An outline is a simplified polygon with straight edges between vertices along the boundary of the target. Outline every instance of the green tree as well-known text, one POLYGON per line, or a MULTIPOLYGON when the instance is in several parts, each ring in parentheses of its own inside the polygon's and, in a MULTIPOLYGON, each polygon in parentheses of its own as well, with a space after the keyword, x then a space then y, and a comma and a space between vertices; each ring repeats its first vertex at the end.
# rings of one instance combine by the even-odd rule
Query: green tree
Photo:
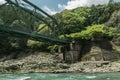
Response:
POLYGON ((82 29, 83 25, 82 21, 83 23, 83 19, 80 17, 79 16, 79 15, 70 11, 66 10, 62 12, 62 16, 64 24, 64 25, 63 29, 66 34, 68 34, 80 31, 82 29))
POLYGON ((113 41, 120 41, 120 9, 119 11, 115 11, 112 15, 110 19, 109 18, 108 22, 104 23, 106 24, 106 26, 115 28, 116 30, 114 32, 115 35, 114 36, 113 41))
POLYGON ((108 21, 107 23, 106 21, 106 25, 110 27, 113 27, 117 28, 117 29, 120 33, 119 28, 120 30, 120 9, 119 11, 115 11, 112 15, 108 21))
POLYGON ((106 28, 105 25, 101 24, 102 25, 94 25, 86 27, 86 29, 81 31, 82 32, 73 33, 67 36, 69 37, 69 38, 77 40, 88 40, 101 39, 104 37, 108 38, 113 36, 114 28, 107 28, 107 30, 104 28, 106 28))
POLYGON ((102 24, 106 22, 110 19, 110 17, 114 11, 119 10, 120 8, 120 3, 112 3, 114 4, 106 5, 107 4, 103 5, 96 5, 98 6, 92 5, 91 8, 90 13, 86 21, 87 23, 88 21, 88 25, 95 24, 102 24))
POLYGON ((114 0, 109 0, 109 4, 114 2, 114 0))

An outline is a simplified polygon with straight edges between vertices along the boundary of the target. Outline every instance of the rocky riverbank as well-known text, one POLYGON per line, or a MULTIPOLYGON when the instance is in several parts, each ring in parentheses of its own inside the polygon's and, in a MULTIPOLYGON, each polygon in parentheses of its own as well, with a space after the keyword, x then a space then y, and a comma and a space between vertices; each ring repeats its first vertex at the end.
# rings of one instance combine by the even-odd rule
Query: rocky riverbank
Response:
POLYGON ((3 73, 24 73, 41 72, 51 72, 55 73, 72 72, 87 72, 91 73, 96 72, 119 72, 120 70, 120 61, 116 61, 112 62, 108 61, 90 61, 78 62, 70 64, 64 63, 60 57, 54 54, 54 55, 49 53, 35 52, 31 52, 27 54, 20 52, 22 53, 19 53, 16 57, 16 59, 12 58, 16 55, 14 54, 6 56, 4 56, 4 57, 0 59, 0 72, 3 73))

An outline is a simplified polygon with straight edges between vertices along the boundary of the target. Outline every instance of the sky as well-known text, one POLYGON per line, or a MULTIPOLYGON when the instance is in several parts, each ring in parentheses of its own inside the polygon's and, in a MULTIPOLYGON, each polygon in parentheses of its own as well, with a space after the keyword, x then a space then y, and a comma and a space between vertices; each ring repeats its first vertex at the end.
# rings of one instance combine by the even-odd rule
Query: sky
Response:
POLYGON ((101 4, 108 3, 109 0, 29 0, 36 4, 40 7, 47 12, 52 15, 56 13, 64 10, 65 9, 71 10, 77 8, 78 7, 85 6, 89 6, 93 4, 98 5, 96 4, 101 4))
MULTIPOLYGON (((66 9, 70 10, 74 9, 78 7, 85 6, 90 6, 94 4, 95 5, 108 3, 110 1, 108 0, 28 0, 30 1, 38 6, 45 11, 51 15, 55 14, 62 11, 66 9)), ((5 0, 0 0, 0 4, 6 3, 5 2, 5 0)), ((114 0, 116 1, 120 1, 120 0, 114 0)))

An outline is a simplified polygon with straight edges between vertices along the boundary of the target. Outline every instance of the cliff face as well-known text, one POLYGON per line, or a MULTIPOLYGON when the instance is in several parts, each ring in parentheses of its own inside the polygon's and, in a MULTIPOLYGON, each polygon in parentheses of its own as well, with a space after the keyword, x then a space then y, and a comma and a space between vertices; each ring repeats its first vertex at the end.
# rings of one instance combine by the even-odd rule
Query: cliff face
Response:
MULTIPOLYGON (((115 44, 110 41, 95 41, 97 42, 92 42, 88 44, 91 45, 90 50, 90 51, 84 54, 82 58, 83 61, 87 61, 85 60, 90 61, 92 60, 93 61, 102 61, 100 60, 105 61, 111 61, 118 60, 120 57, 120 53, 112 48, 114 48, 113 44, 115 44)), ((86 47, 84 50, 87 49, 86 47)))
POLYGON ((66 62, 75 62, 80 60, 81 61, 111 61, 118 60, 120 57, 120 51, 118 49, 120 48, 111 41, 107 40, 97 40, 95 41, 84 41, 80 42, 82 41, 76 42, 78 43, 74 45, 74 47, 75 49, 73 50, 68 51, 66 54, 66 62), (80 49, 75 50, 79 47, 80 49))

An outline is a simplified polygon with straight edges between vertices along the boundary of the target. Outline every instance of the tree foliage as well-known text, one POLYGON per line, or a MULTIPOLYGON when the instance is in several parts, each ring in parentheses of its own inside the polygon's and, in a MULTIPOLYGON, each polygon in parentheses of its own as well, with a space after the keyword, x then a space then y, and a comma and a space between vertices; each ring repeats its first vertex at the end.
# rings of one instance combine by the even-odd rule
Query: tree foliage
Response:
POLYGON ((104 25, 103 24, 101 25, 94 25, 86 27, 86 29, 80 32, 74 33, 73 33, 67 36, 69 37, 76 40, 83 40, 81 39, 86 40, 92 40, 96 38, 108 37, 112 37, 114 35, 112 33, 114 32, 114 28, 109 28, 106 30, 104 25))
POLYGON ((108 21, 109 22, 104 23, 106 24, 106 26, 115 28, 116 30, 114 32, 115 35, 114 38, 115 41, 120 41, 120 9, 119 11, 115 11, 112 15, 108 21))
POLYGON ((74 32, 78 32, 84 28, 84 25, 87 17, 89 13, 89 10, 91 10, 87 7, 81 7, 83 8, 78 8, 74 10, 70 11, 69 10, 65 10, 61 13, 62 15, 63 25, 64 23, 63 29, 66 34, 69 34, 74 32))
POLYGON ((102 24, 106 22, 110 19, 110 17, 114 11, 119 10, 120 8, 120 3, 115 3, 111 4, 107 5, 108 4, 102 5, 96 5, 98 6, 93 5, 91 6, 91 10, 89 16, 86 21, 87 23, 88 21, 88 25, 93 24, 102 24))

